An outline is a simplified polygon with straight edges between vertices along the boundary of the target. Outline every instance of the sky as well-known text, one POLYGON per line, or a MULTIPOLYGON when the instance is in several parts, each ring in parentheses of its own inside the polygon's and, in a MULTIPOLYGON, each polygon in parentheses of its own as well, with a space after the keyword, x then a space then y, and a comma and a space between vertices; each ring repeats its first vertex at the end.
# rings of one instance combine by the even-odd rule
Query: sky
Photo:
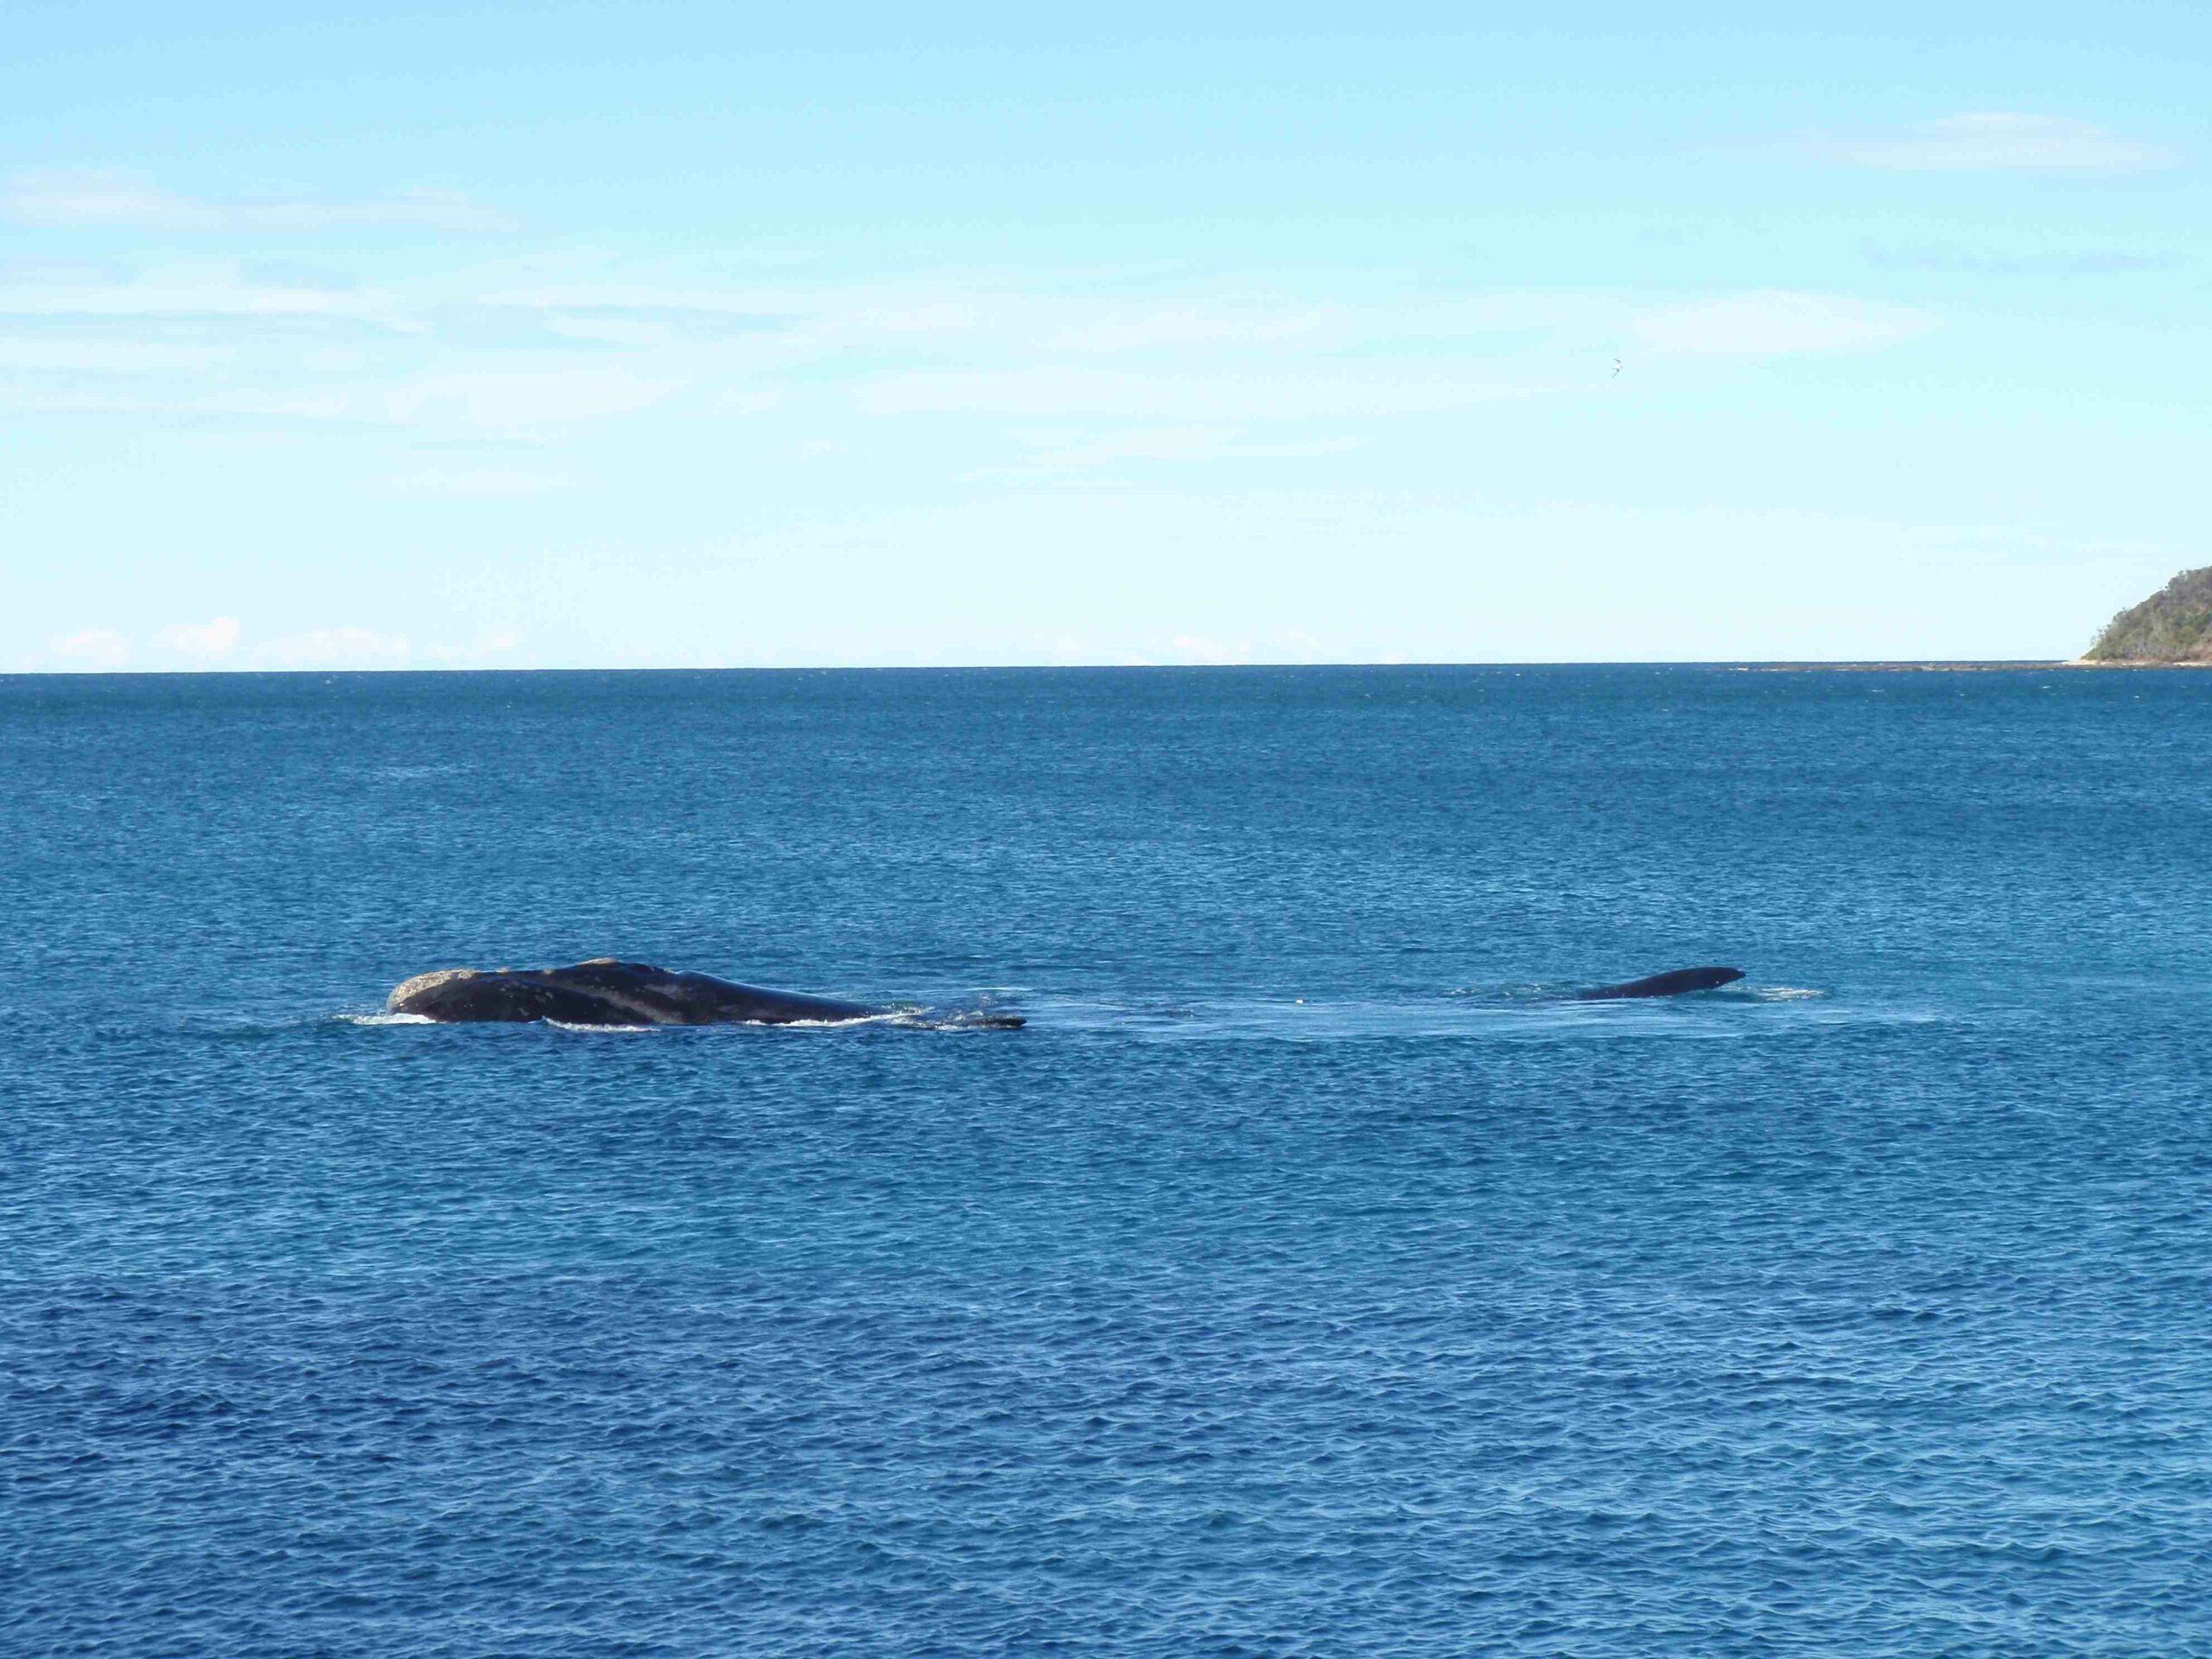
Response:
POLYGON ((2212 352, 2212 6, 2175 4, 1325 6, 394 5, 7 2, 0 73, 0 671, 2064 658, 2177 569, 2212 562, 2203 474, 2212 352))

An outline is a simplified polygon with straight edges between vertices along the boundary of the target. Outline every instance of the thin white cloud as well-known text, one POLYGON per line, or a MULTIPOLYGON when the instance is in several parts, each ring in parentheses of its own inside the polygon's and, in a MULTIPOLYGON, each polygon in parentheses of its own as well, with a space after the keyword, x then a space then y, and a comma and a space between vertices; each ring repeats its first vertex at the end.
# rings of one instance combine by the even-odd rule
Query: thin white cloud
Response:
POLYGON ((1065 435, 1038 434, 1046 447, 1046 460, 1053 464, 1074 467, 1105 465, 1122 461, 1206 461, 1218 459, 1235 451, 1239 435, 1235 429, 1204 426, 1137 428, 1109 432, 1085 441, 1071 442, 1065 435))
POLYGON ((1883 268, 2002 276, 2056 274, 2073 276, 2126 275, 2171 270, 2179 262, 2173 254, 2139 248, 2094 247, 2023 249, 2018 245, 1944 242, 1894 245, 1867 240, 1861 247, 1870 263, 1883 268))
POLYGON ((779 289, 675 288, 650 284, 616 283, 585 283, 496 290, 480 296, 484 304, 526 311, 620 315, 694 313, 721 315, 735 315, 775 318, 806 316, 819 308, 820 295, 779 289))
POLYGON ((652 349, 681 344, 682 334, 664 322, 629 315, 558 312, 547 315, 543 325, 548 333, 557 337, 639 350, 652 349))
POLYGON ((231 361, 235 354, 229 348, 214 346, 139 341, 60 339, 0 338, 0 369, 37 372, 140 373, 207 371, 231 361))
POLYGON ((1205 665, 1237 665, 1249 663, 1254 649, 1249 643, 1230 643, 1202 636, 1178 635, 1172 642, 1175 652, 1185 663, 1205 665))
POLYGON ((1939 320, 1925 312, 1840 296, 1769 290, 1664 308, 1644 314, 1633 324, 1637 336, 1656 351, 1693 354, 1765 356, 1813 353, 1862 352, 1890 346, 1923 336, 1939 326, 1939 320))
POLYGON ((1200 462, 1247 460, 1310 458, 1345 452, 1357 447, 1357 441, 1338 438, 1286 442, 1252 442, 1236 428, 1195 425, 1138 427, 1089 435, 1048 428, 1015 435, 1039 446, 1037 466, 1047 468, 1088 468, 1130 462, 1200 462))
POLYGON ((121 635, 111 630, 94 628, 50 640, 50 652, 68 668, 82 671, 106 671, 120 669, 130 657, 128 641, 121 635))
POLYGON ((54 318, 144 317, 233 320, 321 318, 398 323, 397 308, 391 296, 373 289, 340 289, 244 280, 230 267, 194 267, 149 271, 130 282, 0 284, 0 315, 54 318))
POLYGON ((561 285, 499 291, 484 296, 483 305, 536 315, 548 330, 575 338, 621 344, 683 339, 672 325, 713 321, 722 335, 764 334, 803 341, 817 349, 867 342, 904 341, 1007 332, 1017 311, 1034 308, 1027 296, 918 288, 728 289, 675 288, 628 283, 561 285))
POLYGON ((1208 375, 1091 369, 1046 365, 975 371, 925 372, 884 376, 862 387, 858 398, 862 410, 877 415, 980 414, 1033 419, 1102 417, 1202 422, 1243 422, 1372 417, 1438 412, 1525 396, 1529 388, 1499 380, 1466 378, 1447 373, 1382 375, 1368 371, 1297 374, 1264 372, 1208 375))
POLYGON ((429 470, 394 478, 393 486, 404 493, 475 496, 520 495, 539 493, 570 487, 574 480, 565 476, 518 469, 483 468, 461 470, 429 470))
POLYGON ((300 633, 275 640, 255 653, 260 659, 284 669, 354 669, 403 667, 413 658, 410 643, 405 637, 382 634, 360 627, 341 627, 300 633))
POLYGON ((678 388, 679 381, 646 377, 624 369, 562 368, 471 371, 431 376, 406 384, 388 393, 384 401, 387 417, 405 423, 447 423, 498 431, 519 431, 549 425, 588 421, 634 411, 658 403, 678 388))
MULTIPOLYGON (((658 402, 683 386, 677 378, 652 378, 625 369, 571 366, 523 369, 471 368, 400 380, 349 385, 317 379, 210 392, 187 380, 168 390, 105 391, 38 382, 0 383, 0 408, 54 413, 218 416, 253 422, 414 429, 433 434, 536 438, 548 429, 632 413, 658 402)), ((399 481, 408 487, 455 493, 491 493, 559 486, 565 480, 480 473, 420 474, 399 481)), ((776 393, 748 392, 727 397, 727 407, 749 414, 773 406, 776 393)), ((10 366, 0 353, 0 371, 10 366)))
POLYGON ((296 196, 225 200, 195 198, 162 188, 140 175, 106 169, 19 173, 0 192, 0 214, 18 223, 50 227, 92 227, 200 232, 246 230, 309 232, 350 227, 407 227, 461 232, 502 232, 521 227, 516 217, 448 190, 407 190, 362 200, 334 200, 296 196))
POLYGON ((1395 341, 1476 340, 1599 325, 1619 308, 1614 302, 1583 295, 1513 291, 1398 303, 1320 304, 1265 295, 1202 299, 1172 296, 1141 302, 1007 288, 980 281, 950 287, 699 289, 621 283, 571 284, 502 290, 484 296, 484 305, 533 315, 551 334, 604 343, 641 346, 682 342, 687 318, 742 321, 755 344, 797 345, 818 353, 860 344, 962 340, 981 349, 1013 347, 1049 355, 1087 357, 1211 350, 1270 353, 1395 341))
POLYGON ((175 398, 160 398, 111 393, 35 390, 0 382, 0 407, 20 412, 85 414, 169 414, 183 407, 175 398))
POLYGON ((196 412, 236 416, 250 420, 273 420, 284 423, 347 422, 362 418, 350 400, 340 394, 322 395, 289 393, 226 393, 194 400, 182 406, 196 412))
POLYGON ((480 632, 468 644, 462 645, 432 643, 421 652, 423 660, 450 667, 485 666, 489 660, 510 656, 521 647, 524 636, 518 629, 497 626, 480 632))
POLYGON ((1111 353, 1166 347, 1224 345, 1277 345, 1316 336, 1328 329, 1339 315, 1322 308, 1255 308, 1242 312, 1171 305, 1150 308, 1122 308, 1070 326, 1046 343, 1052 349, 1090 353, 1111 353))
POLYGON ((1904 134, 1861 141, 1825 142, 1820 147, 1837 157, 1863 166, 1904 171, 2012 172, 2072 175, 2119 174, 2140 171, 2169 164, 2175 159, 2171 151, 2125 138, 2107 128, 2078 120, 2016 111, 1968 112, 1920 124, 1904 134))
POLYGON ((1531 352, 1623 323, 1618 300, 1512 292, 1358 305, 1303 303, 1277 296, 1184 296, 1139 301, 941 281, 879 286, 719 289, 607 283, 518 289, 496 279, 401 290, 325 286, 231 263, 171 264, 118 280, 0 281, 0 315, 83 324, 84 344, 39 343, 22 360, 119 371, 136 363, 189 373, 213 365, 181 353, 228 351, 238 370, 215 389, 180 380, 165 392, 24 379, 0 393, 12 408, 200 416, 537 438, 556 426, 633 415, 688 389, 698 410, 759 416, 841 378, 863 412, 883 415, 951 413, 1147 430, 1135 441, 1077 432, 1065 465, 1156 458, 1191 441, 1165 435, 1172 427, 1345 421, 1446 411, 1547 390, 1560 381, 1531 352), (141 353, 98 338, 98 329, 142 319, 193 336, 141 353), (298 331, 308 323, 372 326, 385 339, 302 342, 298 331), (1344 347, 1451 344, 1409 368, 1344 347), (550 336, 564 329, 588 350, 562 347, 550 336))
MULTIPOLYGON (((1413 294, 1346 302, 1267 292, 1082 295, 1001 277, 822 287, 560 283, 526 288, 507 270, 458 271, 381 289, 322 286, 323 277, 232 262, 166 263, 123 277, 1 281, 0 382, 0 404, 13 409, 413 432, 426 436, 546 443, 567 428, 637 418, 675 400, 702 419, 791 410, 792 427, 867 416, 956 417, 1001 430, 964 436, 963 476, 1332 454, 1375 441, 1367 423, 1450 416, 1488 404, 1587 390, 1587 367, 1630 334, 1656 352, 1731 355, 1866 350, 1912 338, 1936 326, 1925 314, 1829 296, 1772 293, 1726 296, 1642 314, 1620 295, 1524 291, 1413 294), (564 345, 546 331, 580 320, 588 340, 564 345), (95 378, 139 370, 174 372, 170 381, 95 378), (155 340, 108 340, 111 328, 155 340)), ((426 456, 384 476, 398 491, 460 496, 520 495, 563 486, 562 467, 499 459, 484 467, 426 456)))
POLYGON ((164 628, 157 638, 165 648, 187 657, 207 662, 221 660, 237 648, 242 634, 241 624, 235 617, 218 616, 203 625, 179 624, 164 628))

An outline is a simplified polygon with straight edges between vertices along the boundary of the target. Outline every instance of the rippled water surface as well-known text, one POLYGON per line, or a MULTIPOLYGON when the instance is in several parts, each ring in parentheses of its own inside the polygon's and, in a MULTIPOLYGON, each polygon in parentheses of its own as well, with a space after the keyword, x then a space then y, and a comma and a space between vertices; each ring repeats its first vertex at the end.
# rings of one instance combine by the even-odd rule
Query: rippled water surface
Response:
POLYGON ((1083 672, 0 679, 0 1649, 29 1655, 2164 1655, 2212 1652, 2212 676, 1397 669, 1083 672), (447 1028, 374 1019, 390 985, 429 967, 545 964, 607 952, 818 993, 1026 1012, 1024 1031, 447 1028), (1748 969, 1741 987, 1669 1003, 1573 1004, 1573 987, 1707 961, 1748 969))

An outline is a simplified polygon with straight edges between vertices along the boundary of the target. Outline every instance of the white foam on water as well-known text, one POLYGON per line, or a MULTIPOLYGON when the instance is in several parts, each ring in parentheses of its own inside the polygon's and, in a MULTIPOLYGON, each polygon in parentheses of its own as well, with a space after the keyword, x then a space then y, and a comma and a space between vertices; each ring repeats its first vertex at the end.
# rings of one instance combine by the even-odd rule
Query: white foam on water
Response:
POLYGON ((366 775, 382 781, 398 783, 411 783, 432 778, 461 773, 474 769, 464 764, 429 764, 426 765, 389 765, 368 768, 366 775))
POLYGON ((732 1021, 698 1026, 646 1022, 615 1024, 567 1022, 551 1019, 532 1021, 442 1022, 421 1014, 401 1013, 343 1013, 327 1017, 338 1023, 364 1027, 481 1023, 505 1025, 542 1024, 566 1033, 633 1034, 677 1029, 693 1031, 728 1028, 827 1030, 875 1025, 897 1025, 931 1029, 984 1028, 957 1014, 946 1019, 925 1018, 923 1009, 888 1011, 842 1019, 784 1021, 732 1021))
MULTIPOLYGON (((1459 988, 1434 994, 1382 998, 1252 997, 1133 1003, 1113 998, 1029 995, 1026 1001, 1032 1028, 1123 1033, 1141 1040, 1254 1038, 1308 1041, 1439 1038, 1516 1039, 1569 1033, 1719 1037, 1749 1033, 1758 1027, 1738 1025, 1758 1006, 1828 1003, 1837 1011, 1822 1020, 1882 1019, 1884 1011, 1834 1004, 1829 990, 1796 986, 1733 987, 1678 998, 1582 1001, 1555 987, 1459 988)), ((651 1023, 582 1024, 550 1020, 540 1021, 564 1033, 633 1035, 663 1030, 751 1029, 838 1030, 878 1026, 950 1033, 1003 1029, 988 1023, 1000 1007, 950 1008, 910 1006, 846 1018, 692 1027, 651 1023)), ((442 1024, 416 1014, 354 1013, 334 1016, 342 1023, 364 1027, 442 1024)))
POLYGON ((1136 1041, 1279 1040, 1303 1043, 1385 1040, 1729 1040, 1765 1038, 1807 1019, 1829 1024, 1891 1020, 1896 1012, 1855 1002, 1836 1003, 1827 991, 1796 987, 1724 989, 1671 998, 1583 1001, 1560 986, 1514 985, 1377 996, 1249 996, 1159 1001, 1033 994, 1027 1003, 1033 1029, 1122 1035, 1136 1041))

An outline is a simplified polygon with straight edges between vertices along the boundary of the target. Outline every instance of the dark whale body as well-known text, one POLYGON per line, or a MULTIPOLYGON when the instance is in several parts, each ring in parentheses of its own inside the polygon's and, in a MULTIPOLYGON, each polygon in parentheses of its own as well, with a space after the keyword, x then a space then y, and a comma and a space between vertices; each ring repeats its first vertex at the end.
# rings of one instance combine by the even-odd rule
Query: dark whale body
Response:
POLYGON ((1744 970, 1730 967, 1711 966, 1673 970, 1617 984, 1604 986, 1577 993, 1574 1001, 1623 1000, 1665 997, 1711 989, 1745 978, 1744 970))
MULTIPOLYGON (((414 1015, 439 1022, 524 1022, 547 1020, 581 1026, 624 1026, 832 1023, 887 1016, 897 1011, 883 1007, 745 985, 697 973, 675 971, 612 958, 598 958, 568 967, 524 970, 446 969, 415 976, 394 988, 387 1000, 386 1013, 414 1015)), ((957 1023, 1010 1028, 1025 1023, 1019 1015, 982 1014, 957 1016, 957 1023)))

